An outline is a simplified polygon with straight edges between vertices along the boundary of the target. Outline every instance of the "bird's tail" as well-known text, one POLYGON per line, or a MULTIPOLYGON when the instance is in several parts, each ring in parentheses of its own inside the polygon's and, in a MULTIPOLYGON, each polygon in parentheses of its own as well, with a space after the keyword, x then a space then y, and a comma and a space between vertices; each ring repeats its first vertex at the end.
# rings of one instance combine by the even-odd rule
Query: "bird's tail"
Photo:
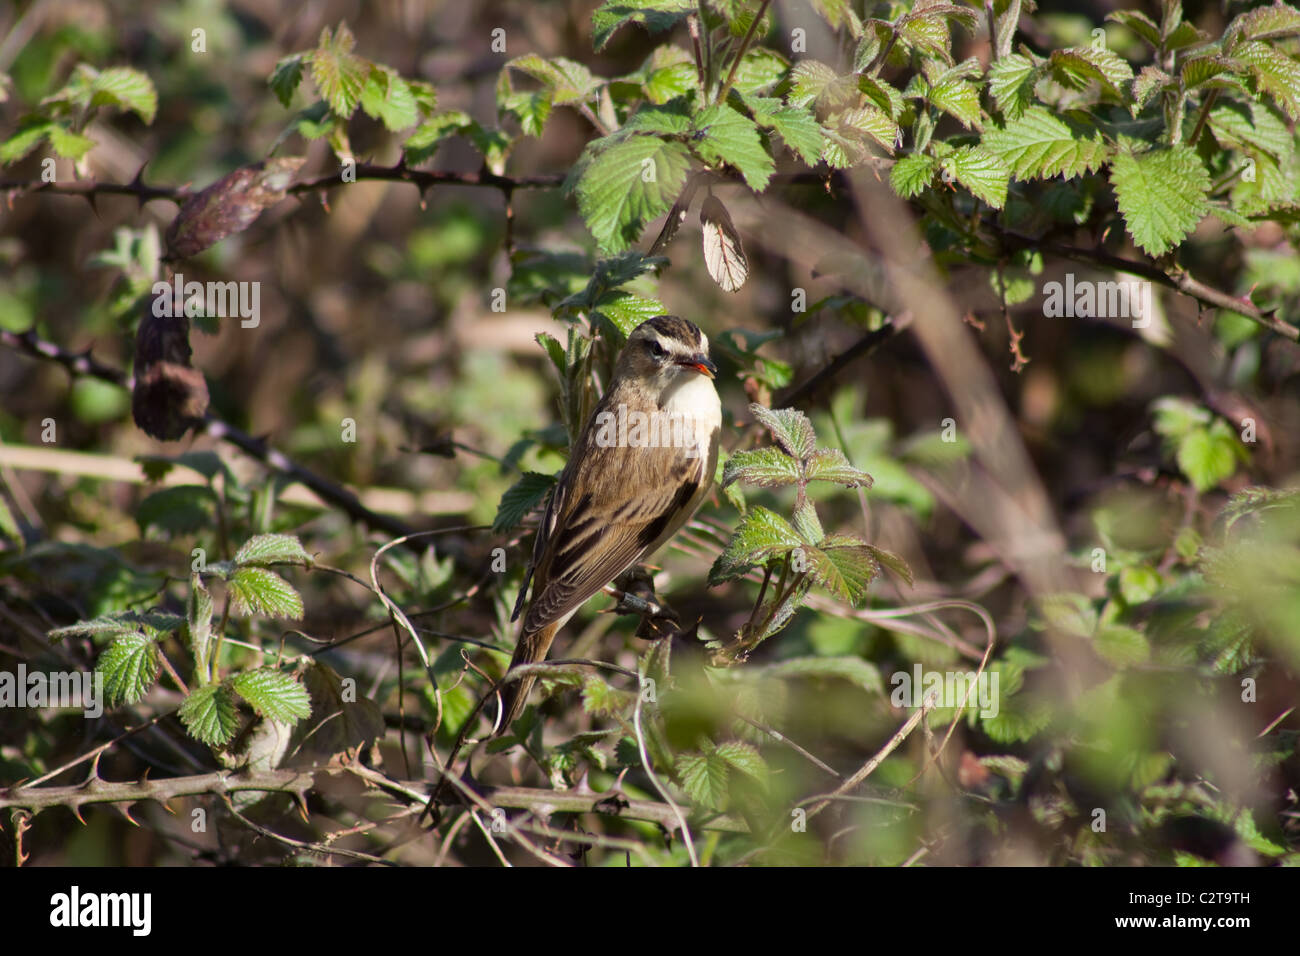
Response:
MULTIPOLYGON (((545 659, 551 644, 560 626, 560 622, 554 622, 535 632, 521 632, 510 665, 511 669, 521 665, 539 662, 545 659)), ((502 718, 498 724, 497 735, 505 733, 524 710, 531 690, 536 680, 536 675, 530 674, 508 683, 500 688, 502 718)))

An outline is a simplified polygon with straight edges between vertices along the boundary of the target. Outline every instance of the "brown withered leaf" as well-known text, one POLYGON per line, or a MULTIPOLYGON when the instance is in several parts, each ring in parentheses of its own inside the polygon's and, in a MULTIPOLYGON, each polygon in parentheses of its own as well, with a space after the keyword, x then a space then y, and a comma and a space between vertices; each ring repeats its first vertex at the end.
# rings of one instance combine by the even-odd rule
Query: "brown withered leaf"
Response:
POLYGON ((167 259, 175 260, 188 258, 229 236, 244 230, 254 222, 263 210, 283 199, 297 172, 305 161, 305 157, 280 157, 239 168, 187 200, 167 230, 167 259))
MULTIPOLYGON (((183 303, 178 299, 172 303, 171 315, 155 315, 154 303, 163 296, 150 296, 137 332, 134 365, 135 383, 132 396, 133 421, 148 435, 161 441, 176 441, 204 418, 209 402, 209 393, 203 374, 191 366, 191 348, 189 342, 189 320, 184 314, 183 303)), ((164 296, 174 296, 170 286, 164 296)))
POLYGON ((750 270, 740 237, 724 205, 710 194, 701 206, 700 218, 703 234, 703 248, 707 270, 716 283, 726 292, 736 292, 745 282, 750 270))

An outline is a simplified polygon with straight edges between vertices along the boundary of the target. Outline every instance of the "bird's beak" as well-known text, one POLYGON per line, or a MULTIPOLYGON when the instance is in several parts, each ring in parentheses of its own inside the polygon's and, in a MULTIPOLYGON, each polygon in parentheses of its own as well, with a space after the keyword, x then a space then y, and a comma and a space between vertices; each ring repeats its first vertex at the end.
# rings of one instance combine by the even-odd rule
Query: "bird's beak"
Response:
POLYGON ((715 378, 717 369, 713 362, 704 354, 699 353, 688 358, 680 359, 677 364, 683 367, 693 369, 705 375, 711 379, 715 378))

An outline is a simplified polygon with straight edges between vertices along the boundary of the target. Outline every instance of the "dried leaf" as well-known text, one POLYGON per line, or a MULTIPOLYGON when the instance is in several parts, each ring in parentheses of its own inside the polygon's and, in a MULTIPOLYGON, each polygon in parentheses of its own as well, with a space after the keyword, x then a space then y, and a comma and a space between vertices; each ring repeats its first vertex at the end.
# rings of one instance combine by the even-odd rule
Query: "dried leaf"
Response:
POLYGON ((703 232, 703 247, 706 265, 710 275, 725 292, 737 292, 747 279, 749 268, 739 234, 734 226, 724 205, 711 194, 702 204, 700 216, 703 232))
POLYGON ((175 260, 188 258, 229 236, 242 231, 252 224, 263 210, 283 199, 296 173, 305 161, 305 157, 285 157, 271 159, 237 169, 186 201, 166 232, 168 259, 175 260))
POLYGON ((132 396, 132 414, 137 425, 148 435, 162 441, 176 441, 204 418, 209 402, 208 388, 202 373, 191 366, 191 350, 188 339, 189 325, 182 302, 176 297, 170 309, 153 307, 163 296, 176 296, 171 286, 166 292, 150 298, 137 332, 134 365, 135 384, 132 396))

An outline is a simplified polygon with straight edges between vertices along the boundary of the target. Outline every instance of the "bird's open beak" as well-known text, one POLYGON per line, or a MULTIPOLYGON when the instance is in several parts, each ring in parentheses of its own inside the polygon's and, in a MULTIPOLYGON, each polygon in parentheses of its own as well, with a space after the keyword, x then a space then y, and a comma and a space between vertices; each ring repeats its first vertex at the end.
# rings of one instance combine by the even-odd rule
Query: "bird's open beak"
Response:
POLYGON ((717 369, 713 362, 706 356, 702 354, 697 354, 689 358, 681 359, 676 363, 683 367, 693 369, 705 375, 711 379, 715 378, 717 369))

